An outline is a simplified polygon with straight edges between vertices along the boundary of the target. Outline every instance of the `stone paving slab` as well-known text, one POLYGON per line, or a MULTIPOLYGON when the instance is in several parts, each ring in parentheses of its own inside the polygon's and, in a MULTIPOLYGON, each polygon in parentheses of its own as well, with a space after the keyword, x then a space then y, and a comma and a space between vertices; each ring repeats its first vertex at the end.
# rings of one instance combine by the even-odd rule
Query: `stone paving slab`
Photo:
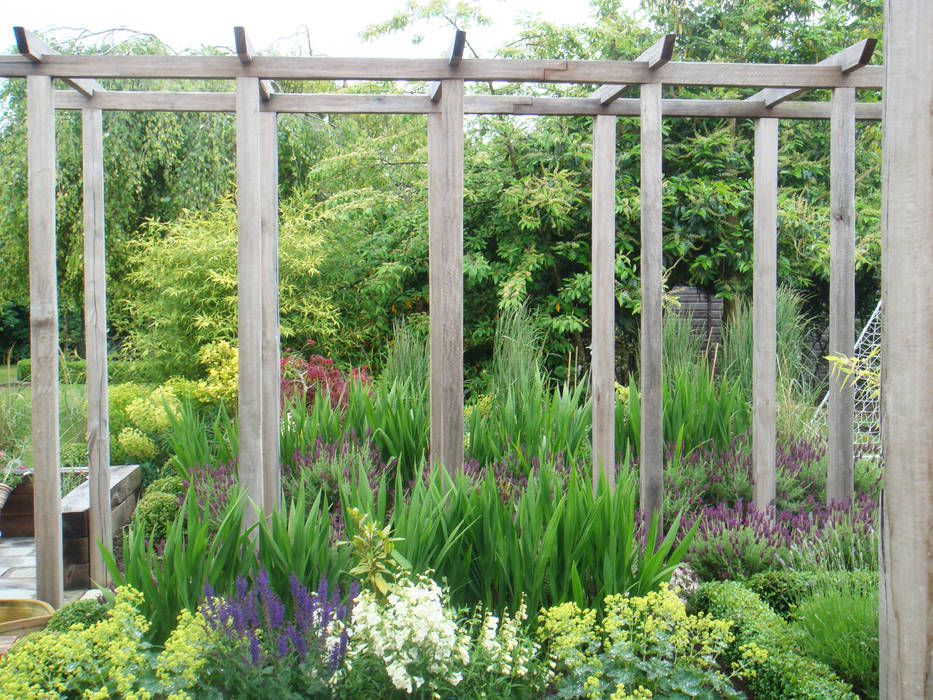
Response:
MULTIPOLYGON (((31 537, 0 537, 0 598, 36 599, 36 563, 35 540, 31 537)), ((63 595, 66 602, 78 599, 87 593, 87 589, 66 590, 63 595)))

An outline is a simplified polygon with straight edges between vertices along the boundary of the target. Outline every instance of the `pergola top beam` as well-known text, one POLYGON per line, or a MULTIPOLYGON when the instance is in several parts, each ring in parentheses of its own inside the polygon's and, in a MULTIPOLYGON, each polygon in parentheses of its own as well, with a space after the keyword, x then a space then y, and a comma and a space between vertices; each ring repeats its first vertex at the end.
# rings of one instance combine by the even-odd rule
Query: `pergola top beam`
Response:
MULTIPOLYGON (((456 29, 449 52, 448 61, 449 66, 455 68, 459 66, 462 60, 466 42, 466 33, 464 30, 456 29)), ((436 102, 440 101, 442 85, 441 81, 432 81, 426 87, 426 93, 432 102, 436 102)))
MULTIPOLYGON (((21 26, 14 26, 14 32, 18 50, 23 56, 36 63, 40 63, 46 56, 58 56, 62 54, 50 46, 37 35, 21 26)), ((90 97, 96 92, 105 90, 95 80, 80 78, 63 78, 64 82, 85 96, 90 97)))
POLYGON ((650 71, 646 63, 630 61, 594 61, 551 59, 469 59, 452 69, 446 59, 359 58, 255 56, 250 64, 244 64, 235 56, 124 55, 116 56, 86 55, 51 56, 37 64, 21 56, 0 56, 0 77, 20 78, 30 76, 163 79, 233 79, 237 77, 253 77, 287 80, 336 80, 425 81, 449 79, 543 83, 642 83, 659 82, 674 86, 814 88, 852 87, 863 89, 882 89, 884 70, 882 66, 869 66, 843 75, 838 67, 815 65, 671 62, 650 71))
MULTIPOLYGON (((817 63, 816 66, 838 66, 843 74, 851 72, 868 64, 874 52, 877 42, 876 38, 867 38, 817 63)), ((755 101, 764 102, 766 107, 771 107, 796 96, 805 91, 805 88, 766 88, 748 98, 749 101, 755 101)))
MULTIPOLYGON (((243 64, 248 64, 252 63, 254 57, 259 55, 253 47, 244 27, 235 25, 234 30, 235 46, 238 57, 243 64)), ((262 79, 259 82, 261 98, 267 102, 275 91, 274 86, 271 80, 262 79)))
MULTIPOLYGON (((667 34, 661 38, 639 56, 636 61, 646 63, 650 71, 665 64, 671 59, 676 38, 676 34, 667 34)), ((606 84, 593 93, 593 97, 598 99, 603 106, 609 104, 627 91, 633 85, 629 84, 606 84)))

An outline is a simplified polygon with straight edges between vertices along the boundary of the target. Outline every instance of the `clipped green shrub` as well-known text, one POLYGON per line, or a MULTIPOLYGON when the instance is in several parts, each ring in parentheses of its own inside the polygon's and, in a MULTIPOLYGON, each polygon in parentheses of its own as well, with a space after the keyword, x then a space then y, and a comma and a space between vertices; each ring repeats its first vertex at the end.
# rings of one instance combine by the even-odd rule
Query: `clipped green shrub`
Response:
POLYGON ((140 500, 133 515, 133 527, 142 531, 152 542, 157 542, 165 538, 168 530, 180 512, 177 494, 169 493, 159 490, 153 491, 150 487, 140 500))
POLYGON ((795 570, 786 569, 761 572, 750 577, 747 582, 747 586, 753 591, 777 613, 785 618, 796 605, 809 591, 812 581, 806 573, 795 570))
MULTIPOLYGON (((86 359, 68 359, 59 362, 59 377, 60 381, 68 381, 72 383, 82 384, 86 383, 87 371, 86 359)), ((31 359, 25 358, 16 363, 16 376, 17 380, 25 382, 31 381, 31 359)))
POLYGON ((878 573, 874 571, 804 571, 792 569, 765 571, 751 576, 746 585, 753 591, 777 613, 786 619, 800 602, 818 590, 825 587, 836 588, 841 587, 849 589, 853 588, 862 593, 869 593, 878 587, 878 573))
POLYGON ((146 490, 146 494, 155 493, 165 493, 175 495, 179 495, 185 493, 185 489, 181 477, 176 475, 168 475, 153 480, 148 486, 146 490))
POLYGON ((74 625, 85 627, 93 625, 104 619, 111 606, 98 599, 82 599, 67 603, 53 614, 46 625, 45 630, 51 632, 66 632, 74 625))
POLYGON ((731 620, 736 624, 735 641, 726 654, 728 660, 736 664, 743 660, 743 647, 753 644, 767 652, 766 658, 746 659, 754 673, 747 681, 748 687, 758 700, 857 700, 851 686, 837 676, 829 666, 808 656, 798 653, 800 640, 793 627, 779 616, 751 589, 735 581, 704 583, 693 598, 694 606, 714 617, 731 620))

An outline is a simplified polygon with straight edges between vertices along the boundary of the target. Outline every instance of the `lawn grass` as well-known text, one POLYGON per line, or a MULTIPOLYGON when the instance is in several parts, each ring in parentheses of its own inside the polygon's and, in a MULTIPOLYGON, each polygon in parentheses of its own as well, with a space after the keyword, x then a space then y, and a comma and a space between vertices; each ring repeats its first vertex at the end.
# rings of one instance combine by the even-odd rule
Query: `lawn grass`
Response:
MULTIPOLYGON (((10 456, 21 458, 25 465, 32 466, 32 441, 31 437, 32 415, 32 397, 31 386, 27 384, 15 385, 5 384, 0 378, 0 450, 6 451, 10 456)), ((70 443, 84 442, 86 438, 86 406, 87 392, 85 384, 64 383, 59 385, 60 394, 59 403, 60 442, 63 448, 70 443)), ((5 371, 7 367, 0 367, 0 372, 5 371)))

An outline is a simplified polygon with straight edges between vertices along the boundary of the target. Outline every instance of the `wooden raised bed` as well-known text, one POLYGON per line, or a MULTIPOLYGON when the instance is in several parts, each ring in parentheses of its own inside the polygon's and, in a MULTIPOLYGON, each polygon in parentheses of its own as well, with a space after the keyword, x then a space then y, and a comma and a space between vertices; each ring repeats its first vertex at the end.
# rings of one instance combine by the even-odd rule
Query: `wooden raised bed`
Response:
MULTIPOLYGON (((85 481, 62 498, 63 559, 65 588, 77 588, 90 586, 89 564, 90 553, 88 513, 89 509, 89 481, 85 481)), ((118 532, 130 520, 138 498, 141 481, 141 471, 138 465, 116 465, 110 467, 111 509, 113 532, 118 532)), ((10 495, 6 504, 0 512, 0 531, 3 537, 34 537, 34 495, 31 475, 27 475, 19 485, 10 495)))

